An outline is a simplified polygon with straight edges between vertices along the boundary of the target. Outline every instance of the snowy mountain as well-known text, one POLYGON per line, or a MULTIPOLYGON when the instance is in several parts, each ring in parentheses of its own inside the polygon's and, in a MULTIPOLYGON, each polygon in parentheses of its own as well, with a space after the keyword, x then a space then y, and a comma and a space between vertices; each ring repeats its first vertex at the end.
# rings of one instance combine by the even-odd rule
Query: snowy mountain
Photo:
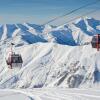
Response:
POLYGON ((0 88, 28 88, 49 87, 71 87, 69 88, 78 87, 82 88, 91 87, 100 87, 100 52, 95 49, 92 48, 90 43, 93 35, 99 33, 100 33, 100 20, 97 20, 93 18, 80 18, 70 24, 67 23, 63 25, 59 26, 41 25, 37 25, 28 23, 18 24, 10 24, 0 25, 0 60, 0 88), (21 68, 17 68, 9 69, 6 63, 5 59, 9 51, 10 45, 11 42, 15 43, 15 46, 14 51, 21 54, 24 62, 23 63, 23 67, 21 68))

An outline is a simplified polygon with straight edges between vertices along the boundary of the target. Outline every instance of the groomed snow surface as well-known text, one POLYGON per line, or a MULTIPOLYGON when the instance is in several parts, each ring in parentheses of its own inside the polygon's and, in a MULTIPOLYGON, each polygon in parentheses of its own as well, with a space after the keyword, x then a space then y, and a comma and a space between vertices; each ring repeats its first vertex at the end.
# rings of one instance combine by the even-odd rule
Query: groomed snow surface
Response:
POLYGON ((32 100, 87 100, 100 100, 100 91, 97 89, 100 89, 100 51, 95 50, 97 49, 92 48, 91 43, 92 36, 95 34, 100 33, 100 28, 99 30, 100 22, 100 21, 93 18, 89 18, 85 17, 87 18, 81 18, 70 24, 65 24, 60 26, 56 26, 44 25, 44 26, 26 23, 22 24, 10 24, 0 25, 0 41, 1 39, 0 46, 0 89, 4 89, 4 94, 0 91, 0 95, 4 95, 5 95, 7 90, 8 91, 7 93, 19 92, 19 94, 15 95, 11 95, 16 97, 11 97, 16 98, 20 96, 22 99, 27 100, 31 99, 32 100), (23 65, 20 69, 20 67, 14 67, 13 69, 9 69, 6 63, 6 60, 8 56, 8 52, 10 51, 10 44, 12 41, 15 45, 13 49, 15 52, 21 54, 23 59, 23 65), (78 88, 76 89, 67 89, 69 88, 78 88), (92 89, 87 89, 87 88, 91 88, 92 89), (29 98, 29 97, 33 97, 34 98, 29 98), (29 94, 27 92, 28 90, 29 94), (9 90, 12 89, 14 90, 9 90))
POLYGON ((76 88, 72 89, 54 88, 42 88, 40 89, 35 89, 29 90, 31 89, 19 90, 7 90, 9 89, 4 90, 0 90, 0 100, 100 100, 100 90, 96 89, 74 89, 76 88))

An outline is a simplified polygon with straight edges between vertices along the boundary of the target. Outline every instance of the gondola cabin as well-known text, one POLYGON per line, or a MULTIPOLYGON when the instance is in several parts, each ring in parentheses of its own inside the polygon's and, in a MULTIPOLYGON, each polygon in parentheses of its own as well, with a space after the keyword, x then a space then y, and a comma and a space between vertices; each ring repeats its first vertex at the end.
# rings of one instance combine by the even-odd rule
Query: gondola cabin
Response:
POLYGON ((95 34, 97 35, 94 35, 92 39, 91 44, 93 48, 97 48, 98 52, 100 48, 100 34, 95 34))
POLYGON ((10 69, 11 68, 12 69, 14 67, 22 67, 22 65, 23 61, 21 55, 19 54, 11 53, 13 54, 9 54, 8 59, 7 58, 6 62, 10 69))
POLYGON ((16 44, 12 43, 11 44, 11 48, 9 49, 11 49, 9 53, 8 54, 8 58, 7 56, 6 62, 9 68, 11 68, 11 69, 15 67, 22 67, 23 61, 22 56, 19 54, 15 54, 17 53, 13 52, 13 46, 16 44))

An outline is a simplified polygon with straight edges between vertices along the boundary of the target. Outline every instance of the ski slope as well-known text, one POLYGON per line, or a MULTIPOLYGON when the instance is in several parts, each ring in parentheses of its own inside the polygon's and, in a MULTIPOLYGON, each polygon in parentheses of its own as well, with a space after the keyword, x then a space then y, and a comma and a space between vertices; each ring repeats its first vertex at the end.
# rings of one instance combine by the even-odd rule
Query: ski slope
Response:
POLYGON ((30 90, 32 89, 14 90, 10 90, 8 89, 4 90, 0 90, 0 100, 9 100, 7 99, 14 100, 100 100, 100 90, 96 89, 73 89, 57 88, 43 88, 39 89, 34 89, 30 90))

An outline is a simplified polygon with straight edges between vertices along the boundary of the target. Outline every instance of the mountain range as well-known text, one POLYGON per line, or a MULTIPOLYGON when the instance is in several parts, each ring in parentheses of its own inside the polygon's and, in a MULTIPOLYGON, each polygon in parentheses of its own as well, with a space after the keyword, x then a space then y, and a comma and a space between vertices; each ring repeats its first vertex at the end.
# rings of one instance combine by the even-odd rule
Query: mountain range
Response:
POLYGON ((84 17, 86 18, 80 18, 71 23, 67 23, 63 25, 58 26, 48 25, 39 25, 27 23, 19 24, 8 24, 0 25, 0 78, 0 88, 32 88, 51 87, 56 87, 79 88, 96 87, 100 88, 100 51, 98 51, 91 46, 91 42, 93 35, 98 34, 100 34, 100 20, 97 20, 93 18, 84 17), (9 69, 7 65, 5 60, 9 52, 10 47, 12 42, 15 44, 14 48, 14 52, 21 54, 23 59, 23 65, 21 68, 17 67, 13 67, 13 69, 9 69))

